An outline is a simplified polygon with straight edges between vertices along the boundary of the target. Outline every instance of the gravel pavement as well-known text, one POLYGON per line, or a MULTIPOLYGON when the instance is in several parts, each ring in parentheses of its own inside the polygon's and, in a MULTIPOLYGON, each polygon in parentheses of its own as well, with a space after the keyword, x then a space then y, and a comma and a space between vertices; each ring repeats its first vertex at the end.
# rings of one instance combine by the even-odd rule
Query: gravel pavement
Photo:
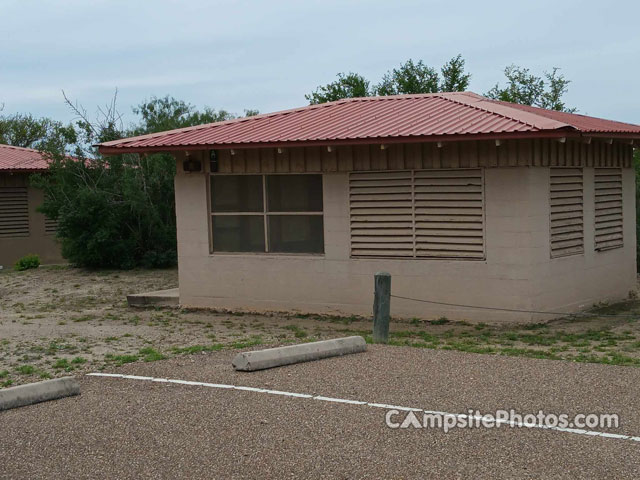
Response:
MULTIPOLYGON (((535 429, 457 429, 446 433, 431 429, 392 430, 385 426, 383 409, 249 392, 111 378, 81 377, 81 396, 0 413, 0 478, 394 478, 619 478, 636 476, 640 470, 640 443, 535 429)), ((609 432, 640 436, 640 369, 399 347, 371 346, 367 353, 251 373, 234 372, 230 365, 235 352, 227 351, 155 362, 130 364, 110 372, 249 386, 451 412, 466 412, 470 407, 486 413, 513 408, 523 413, 618 413, 622 426, 609 432)))

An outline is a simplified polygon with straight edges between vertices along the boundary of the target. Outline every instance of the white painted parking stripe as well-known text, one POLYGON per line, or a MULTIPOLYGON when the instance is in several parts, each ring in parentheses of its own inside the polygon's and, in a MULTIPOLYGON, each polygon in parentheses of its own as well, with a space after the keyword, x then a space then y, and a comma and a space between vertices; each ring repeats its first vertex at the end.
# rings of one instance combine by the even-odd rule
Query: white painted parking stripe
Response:
POLYGON ((261 393, 298 398, 312 399, 321 401, 346 404, 361 405, 388 410, 416 411, 436 415, 459 418, 471 418, 479 420, 486 420, 497 423, 526 428, 547 430, 582 435, 640 442, 640 436, 635 436, 572 428, 557 427, 495 419, 491 417, 477 416, 470 416, 466 414, 452 413, 430 410, 424 410, 420 408, 397 406, 386 404, 344 399, 299 393, 265 389, 253 387, 180 380, 120 374, 100 373, 89 373, 88 376, 127 379, 160 383, 180 384, 187 385, 221 389, 230 389, 257 393, 261 393))

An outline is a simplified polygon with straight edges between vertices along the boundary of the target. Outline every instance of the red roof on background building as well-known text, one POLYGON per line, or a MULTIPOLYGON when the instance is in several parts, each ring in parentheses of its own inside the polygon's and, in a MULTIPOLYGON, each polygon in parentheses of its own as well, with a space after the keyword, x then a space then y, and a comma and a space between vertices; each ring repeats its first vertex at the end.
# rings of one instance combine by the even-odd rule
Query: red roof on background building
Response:
POLYGON ((398 141, 418 141, 459 140, 473 138, 516 138, 542 136, 565 136, 587 134, 606 134, 640 139, 640 126, 579 115, 553 111, 492 100, 470 92, 451 92, 430 94, 354 98, 266 114, 106 142, 99 145, 101 153, 114 153, 142 151, 156 151, 191 148, 231 148, 322 144, 379 143, 398 141))
POLYGON ((44 156, 42 152, 32 149, 0 144, 0 172, 15 171, 20 171, 29 172, 33 171, 46 170, 49 165, 49 160, 44 156))

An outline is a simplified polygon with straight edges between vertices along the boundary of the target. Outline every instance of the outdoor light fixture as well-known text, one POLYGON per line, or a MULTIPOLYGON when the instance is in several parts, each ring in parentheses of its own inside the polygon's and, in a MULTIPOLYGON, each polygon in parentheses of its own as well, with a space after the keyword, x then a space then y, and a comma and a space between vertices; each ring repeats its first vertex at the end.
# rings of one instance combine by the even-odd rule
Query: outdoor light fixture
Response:
POLYGON ((202 168, 201 161, 191 158, 189 153, 187 151, 186 158, 183 163, 183 171, 187 173, 191 173, 200 172, 202 168))
POLYGON ((215 150, 210 150, 209 154, 210 162, 210 171, 213 173, 218 172, 218 160, 217 151, 215 150))

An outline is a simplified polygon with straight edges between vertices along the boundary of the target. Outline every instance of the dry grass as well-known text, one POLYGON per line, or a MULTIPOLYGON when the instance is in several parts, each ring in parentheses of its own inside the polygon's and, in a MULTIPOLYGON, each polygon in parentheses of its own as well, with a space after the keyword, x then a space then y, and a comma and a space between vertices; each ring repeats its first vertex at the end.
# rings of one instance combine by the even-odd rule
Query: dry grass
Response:
MULTIPOLYGON (((0 273, 0 387, 14 385, 77 372, 95 371, 136 361, 154 361, 173 356, 200 354, 223 349, 241 349, 263 344, 271 345, 301 342, 354 334, 370 337, 371 320, 356 317, 261 315, 174 309, 130 309, 126 303, 126 294, 176 287, 177 270, 144 270, 95 272, 67 267, 42 267, 35 270, 0 273)), ((596 316, 586 319, 560 319, 543 324, 496 326, 449 321, 445 318, 427 320, 393 321, 390 344, 481 353, 639 366, 640 362, 640 326, 636 318, 605 318, 596 316)), ((634 314, 640 311, 640 301, 599 307, 600 314, 634 314)))

